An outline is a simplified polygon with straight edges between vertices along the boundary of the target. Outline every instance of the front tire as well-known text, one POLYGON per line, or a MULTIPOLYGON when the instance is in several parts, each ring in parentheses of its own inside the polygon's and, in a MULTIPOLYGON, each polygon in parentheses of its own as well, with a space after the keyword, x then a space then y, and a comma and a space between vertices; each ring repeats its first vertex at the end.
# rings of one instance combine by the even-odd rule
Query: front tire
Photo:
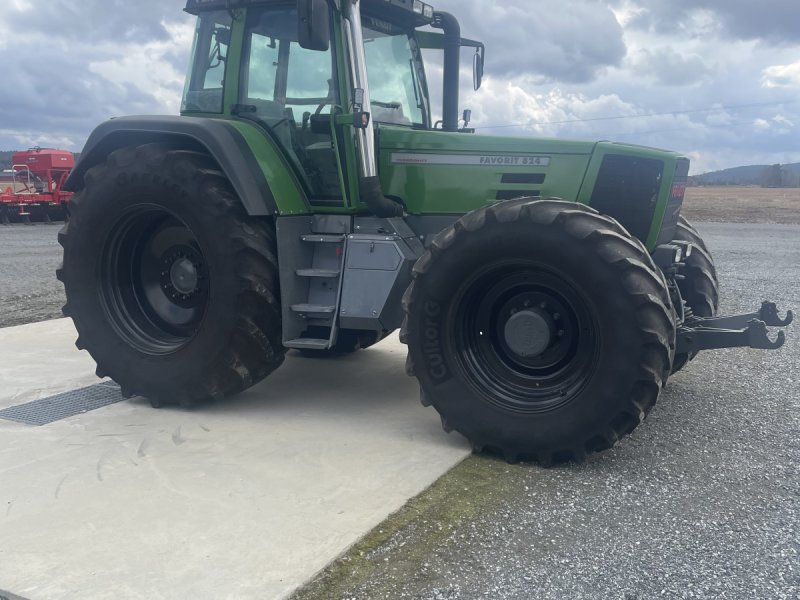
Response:
POLYGON ((84 189, 69 201, 70 219, 58 236, 64 249, 63 266, 57 271, 68 297, 63 313, 73 319, 79 335, 77 346, 88 351, 97 362, 97 375, 118 381, 125 395, 144 395, 156 406, 178 403, 187 407, 194 402, 236 394, 263 379, 283 362, 275 234, 271 224, 248 217, 224 175, 207 155, 150 144, 114 151, 106 162, 87 171, 84 189))
POLYGON ((614 221, 581 204, 552 200, 518 199, 474 211, 440 233, 414 268, 414 279, 404 298, 405 318, 400 340, 408 344, 408 370, 420 381, 423 403, 435 406, 446 430, 458 430, 479 450, 491 449, 511 460, 534 458, 545 465, 572 459, 580 462, 588 452, 609 448, 638 425, 653 406, 669 374, 675 339, 675 324, 668 291, 644 247, 614 221))

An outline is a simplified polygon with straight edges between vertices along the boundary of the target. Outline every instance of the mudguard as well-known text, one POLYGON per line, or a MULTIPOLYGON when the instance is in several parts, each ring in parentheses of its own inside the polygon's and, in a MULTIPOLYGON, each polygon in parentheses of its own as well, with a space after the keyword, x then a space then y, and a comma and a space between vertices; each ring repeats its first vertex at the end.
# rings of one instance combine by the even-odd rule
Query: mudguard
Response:
POLYGON ((106 159, 109 154, 118 148, 155 142, 173 142, 190 149, 208 152, 216 161, 225 173, 249 214, 261 216, 279 213, 274 195, 252 151, 241 133, 230 123, 220 119, 168 116, 134 116, 112 119, 101 124, 91 134, 81 154, 79 161, 71 173, 64 187, 68 191, 78 192, 84 187, 84 176, 87 170, 106 159))

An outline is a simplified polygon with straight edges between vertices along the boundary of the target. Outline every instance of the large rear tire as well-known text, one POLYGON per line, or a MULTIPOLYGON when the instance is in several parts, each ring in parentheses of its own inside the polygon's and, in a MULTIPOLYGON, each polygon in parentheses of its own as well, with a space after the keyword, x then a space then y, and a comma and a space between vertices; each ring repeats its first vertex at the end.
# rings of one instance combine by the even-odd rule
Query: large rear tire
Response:
POLYGON ((400 340, 408 344, 408 371, 419 379, 424 404, 432 404, 440 414, 446 430, 457 430, 471 441, 475 449, 499 451, 509 461, 532 458, 545 465, 572 459, 580 462, 588 452, 609 448, 638 425, 653 406, 669 374, 675 340, 675 323, 668 291, 645 248, 615 221, 585 206, 569 202, 528 198, 499 203, 470 213, 438 235, 425 255, 415 265, 412 283, 404 298, 405 318, 400 340))
MULTIPOLYGON (((712 255, 704 241, 696 229, 686 218, 680 215, 675 240, 693 243, 693 253, 686 259, 685 266, 681 271, 684 279, 678 281, 678 287, 687 307, 691 310, 691 314, 701 317, 712 317, 717 314, 719 299, 719 286, 715 264, 712 255)), ((673 363, 672 372, 678 372, 695 357, 697 353, 681 353, 676 355, 673 363)))
POLYGON ((58 236, 64 249, 63 264, 57 273, 65 288, 67 299, 63 314, 72 318, 79 335, 76 346, 89 352, 97 363, 97 375, 117 380, 125 395, 143 395, 156 406, 178 403, 187 407, 194 402, 236 394, 264 378, 283 362, 275 233, 271 223, 248 217, 225 176, 207 155, 153 144, 116 150, 105 163, 92 168, 85 175, 85 188, 69 202, 70 219, 58 236))

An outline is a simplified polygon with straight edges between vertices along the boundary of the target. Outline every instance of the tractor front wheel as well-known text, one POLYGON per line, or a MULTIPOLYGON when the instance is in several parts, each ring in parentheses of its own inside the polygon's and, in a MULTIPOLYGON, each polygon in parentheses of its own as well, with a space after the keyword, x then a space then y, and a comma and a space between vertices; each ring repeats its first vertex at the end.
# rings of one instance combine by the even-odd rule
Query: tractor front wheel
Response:
POLYGON ((533 458, 546 465, 567 460, 581 461, 588 452, 609 448, 633 430, 652 408, 669 374, 675 340, 675 323, 668 290, 644 247, 616 222, 581 204, 528 198, 499 203, 470 213, 440 233, 414 268, 414 279, 404 298, 405 320, 400 339, 409 345, 408 369, 421 383, 423 403, 435 406, 446 430, 457 430, 470 440, 476 450, 494 450, 512 461, 533 458))
POLYGON ((176 403, 186 406, 201 400, 236 394, 264 378, 283 362, 285 351, 282 345, 275 234, 271 223, 248 217, 224 175, 207 155, 150 144, 114 151, 105 163, 92 168, 85 174, 85 188, 69 201, 70 219, 58 236, 64 249, 63 264, 57 274, 64 283, 67 299, 63 314, 72 318, 79 335, 77 346, 88 351, 96 362, 98 376, 110 377, 120 384, 124 394, 146 396, 155 406, 176 403))

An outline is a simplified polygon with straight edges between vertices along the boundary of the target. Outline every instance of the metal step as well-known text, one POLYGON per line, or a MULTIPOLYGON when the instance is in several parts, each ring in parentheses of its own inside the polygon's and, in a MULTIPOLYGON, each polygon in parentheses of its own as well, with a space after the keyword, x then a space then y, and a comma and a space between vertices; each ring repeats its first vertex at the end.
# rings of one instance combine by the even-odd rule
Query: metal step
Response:
POLYGON ((301 277, 316 278, 338 278, 341 272, 339 270, 319 269, 315 269, 298 269, 296 272, 297 275, 301 277))
POLYGON ((340 243, 344 241, 346 236, 343 234, 308 234, 300 236, 303 242, 320 243, 340 243))
POLYGON ((336 311, 336 306, 305 304, 299 304, 297 305, 292 305, 291 309, 293 312, 305 314, 332 314, 336 311))
POLYGON ((288 348, 297 349, 326 350, 329 346, 329 340, 325 339, 307 338, 301 338, 293 340, 284 343, 284 346, 288 348))

